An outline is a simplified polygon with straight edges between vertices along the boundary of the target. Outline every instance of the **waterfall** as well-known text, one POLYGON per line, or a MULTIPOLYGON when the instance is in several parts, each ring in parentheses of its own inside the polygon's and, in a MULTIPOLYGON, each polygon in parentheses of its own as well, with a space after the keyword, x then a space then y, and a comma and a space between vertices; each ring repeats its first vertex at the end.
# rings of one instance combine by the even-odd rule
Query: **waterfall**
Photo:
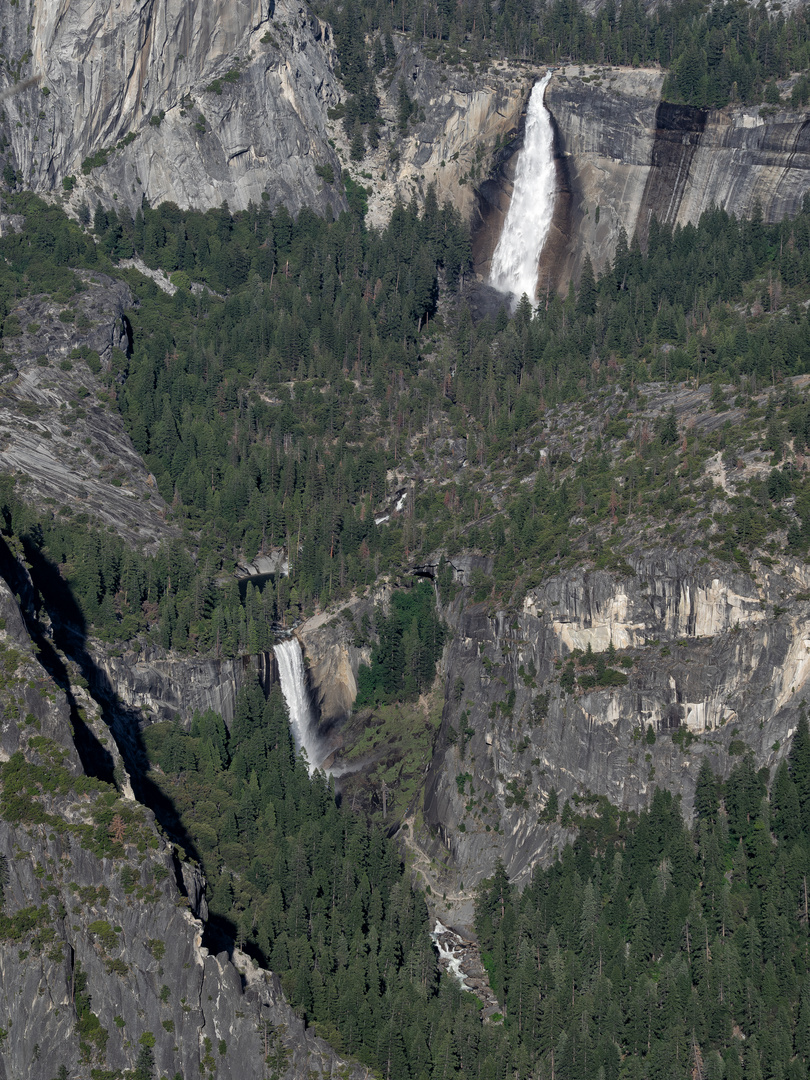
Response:
POLYGON ((276 645, 274 651, 277 660, 281 689, 289 711, 291 728, 295 745, 297 751, 305 751, 310 776, 321 762, 321 741, 317 729, 317 720, 312 709, 300 643, 294 636, 276 645))
POLYGON ((552 74, 550 70, 534 87, 530 96, 526 117, 523 149, 520 153, 517 165, 513 193, 500 238, 492 259, 489 283, 499 291, 511 294, 513 309, 524 292, 535 303, 536 297, 539 257, 550 227, 554 206, 555 170, 553 155, 553 131, 549 114, 544 104, 544 93, 552 74))

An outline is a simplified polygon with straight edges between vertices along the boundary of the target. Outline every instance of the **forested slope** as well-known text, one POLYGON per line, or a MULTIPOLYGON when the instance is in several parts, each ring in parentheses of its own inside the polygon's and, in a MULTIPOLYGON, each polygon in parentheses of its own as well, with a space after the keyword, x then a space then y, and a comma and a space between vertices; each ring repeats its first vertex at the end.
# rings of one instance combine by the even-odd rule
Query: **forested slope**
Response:
MULTIPOLYGON (((470 255, 463 229, 452 211, 429 201, 423 212, 401 207, 383 233, 365 229, 360 213, 327 223, 304 213, 293 223, 285 211, 184 215, 169 206, 128 221, 97 211, 98 245, 52 210, 30 205, 26 231, 0 240, 6 259, 4 341, 19 333, 13 293, 51 288, 74 318, 81 308, 82 285, 67 266, 113 267, 109 259, 141 251, 148 262, 177 275, 181 286, 172 298, 132 271, 124 272, 139 301, 131 313, 132 355, 116 351, 101 378, 188 540, 146 560, 111 536, 75 529, 63 512, 50 515, 35 534, 56 563, 66 565, 88 619, 106 634, 129 636, 150 626, 166 648, 218 647, 227 654, 265 646, 267 623, 346 597, 384 572, 442 548, 450 556, 464 548, 495 553, 495 596, 517 598, 526 585, 593 548, 638 543, 632 523, 642 506, 646 523, 697 520, 713 511, 707 541, 723 557, 744 558, 758 544, 802 554, 810 538, 801 456, 806 442, 805 396, 784 381, 807 370, 810 212, 778 225, 737 221, 722 212, 707 213, 697 227, 651 230, 648 249, 622 245, 611 270, 596 281, 588 268, 568 296, 475 323, 465 305, 450 301, 470 255), (237 556, 293 544, 291 574, 242 610, 235 592, 214 588, 215 579, 237 556), (651 380, 712 386, 711 409, 729 423, 689 425, 648 410, 643 384, 651 380), (707 460, 719 451, 730 459, 755 451, 771 455, 772 476, 746 482, 718 507, 706 482, 707 460), (392 484, 408 489, 407 509, 380 525, 392 484), (565 419, 567 404, 580 401, 593 419, 577 435, 565 419), (74 561, 89 546, 94 552, 92 573, 74 561), (207 281, 214 292, 192 293, 188 278, 207 281)), ((12 512, 30 514, 11 498, 12 512)))
POLYGON ((507 1025, 516 1040, 543 1060, 537 1076, 798 1077, 806 1075, 810 1043, 810 983, 808 979, 808 770, 810 750, 807 721, 803 716, 788 760, 780 766, 767 796, 765 779, 745 757, 721 789, 705 762, 700 774, 693 833, 684 828, 675 797, 659 790, 634 827, 605 805, 594 819, 584 819, 580 838, 551 869, 536 873, 531 884, 518 896, 500 869, 477 894, 476 926, 489 957, 493 984, 509 1007, 507 1025))
MULTIPOLYGON (((42 430, 38 405, 21 393, 33 365, 62 385, 60 437, 82 449, 88 409, 112 413, 144 463, 136 495, 150 511, 148 545, 66 490, 63 500, 37 492, 24 475, 0 477, 1 531, 33 582, 20 604, 74 708, 59 734, 65 746, 82 738, 82 709, 93 711, 94 733, 121 746, 92 781, 96 855, 121 860, 130 822, 123 759, 166 834, 203 869, 212 919, 206 940, 215 951, 231 938, 259 965, 272 967, 307 1026, 385 1080, 685 1077, 791 1079, 806 1075, 810 1050, 807 875, 810 870, 810 754, 801 648, 810 532, 810 197, 790 221, 740 220, 718 209, 682 228, 651 221, 643 242, 621 234, 615 256, 597 279, 589 261, 565 293, 522 299, 513 317, 479 294, 466 222, 431 189, 423 204, 398 204, 384 227, 369 227, 363 158, 381 140, 378 83, 407 45, 479 75, 490 61, 659 63, 668 70, 665 98, 696 107, 807 101, 807 12, 685 2, 645 11, 636 2, 585 10, 576 4, 416 7, 407 3, 328 6, 345 94, 328 119, 341 122, 353 173, 319 164, 320 196, 347 211, 322 217, 260 200, 241 212, 80 204, 77 221, 31 195, 8 165, 0 242, 0 393, 4 410, 31 435, 42 430), (211 711, 152 726, 102 680, 90 653, 232 658, 237 664, 271 648, 279 632, 317 613, 330 633, 351 643, 359 712, 334 740, 360 781, 311 777, 295 751, 281 694, 245 675, 231 726, 211 711), (478 1001, 441 975, 429 933, 438 895, 419 891, 410 861, 420 843, 425 880, 452 884, 466 901, 514 819, 525 889, 511 885, 502 864, 477 890, 474 926, 503 1015, 482 1023, 478 1001), (615 724, 621 759, 612 776, 638 786, 617 810, 564 752, 554 764, 540 758, 563 728, 593 748, 599 722, 615 724), (714 669, 733 655, 738 679, 769 668, 780 738, 754 708, 733 723, 758 729, 748 745, 729 724, 714 669), (88 335, 105 316, 87 300, 101 273, 128 286, 117 345, 102 356, 88 335), (236 566, 273 553, 290 573, 239 590, 236 566), (683 821, 678 792, 655 791, 656 771, 688 794, 701 760, 693 820, 683 821), (76 342, 68 355, 30 350, 56 321, 76 342), (710 630, 703 641, 678 606, 693 587, 710 630), (454 879, 453 827, 465 839, 469 887, 454 879), (717 726, 704 743, 682 722, 694 705, 717 726), (408 857, 391 837, 408 817, 408 857), (419 797, 426 782, 439 792, 430 808, 419 797), (623 587, 647 573, 656 590, 623 587), (121 262, 140 258, 155 281, 121 262), (612 623, 596 606, 624 605, 612 623), (521 660, 536 645, 545 667, 521 660), (644 637, 654 622, 674 638, 644 637)), ((162 1017, 173 987, 151 987, 158 1040, 129 1046, 137 1025, 79 980, 69 1014, 81 1080, 149 1079, 155 1044, 167 1069, 186 1010, 162 1017)), ((0 766, 4 829, 66 828, 39 810, 46 795, 68 821, 84 785, 65 775, 30 713, 9 698, 1 716, 11 758, 0 766)), ((39 957, 53 945, 0 868, 2 948, 39 957)), ((112 953, 117 915, 96 904, 82 945, 116 976, 130 960, 112 953)), ((277 1022, 243 1075, 303 1075, 277 1022)), ((116 874, 115 902, 134 908, 127 870, 93 865, 93 892, 116 874)), ((414 129, 421 106, 400 83, 398 135, 414 129)), ((202 1071, 216 1073, 214 1030, 199 1024, 202 1071)), ((186 880, 157 832, 144 842, 186 880)), ((242 1017, 246 1045, 259 1044, 254 1021, 242 1017)), ((225 100, 235 73, 205 92, 225 100)), ((203 955, 200 970, 226 972, 226 963, 203 955)), ((352 1070, 322 1053, 322 1068, 352 1070)), ((104 483, 125 481, 105 462, 104 483)), ((11 1029, 0 1011, 0 1046, 11 1029)))
MULTIPOLYGON (((553 66, 569 60, 610 65, 658 65, 670 72, 663 98, 695 105, 721 107, 733 101, 779 101, 776 81, 806 70, 810 64, 810 29, 805 6, 798 5, 788 12, 770 13, 765 7, 734 3, 712 4, 683 0, 668 4, 646 5, 636 0, 591 5, 569 0, 536 3, 531 0, 510 0, 496 8, 483 4, 459 6, 441 2, 429 8, 406 1, 394 13, 386 3, 318 5, 334 23, 343 78, 357 105, 356 118, 365 123, 373 118, 361 106, 374 93, 368 89, 371 69, 381 70, 385 62, 384 38, 393 29, 404 33, 450 64, 462 58, 471 64, 505 56, 553 66), (366 56, 359 31, 381 38, 371 58, 366 56)), ((808 86, 806 77, 796 84, 793 105, 807 102, 808 86)))

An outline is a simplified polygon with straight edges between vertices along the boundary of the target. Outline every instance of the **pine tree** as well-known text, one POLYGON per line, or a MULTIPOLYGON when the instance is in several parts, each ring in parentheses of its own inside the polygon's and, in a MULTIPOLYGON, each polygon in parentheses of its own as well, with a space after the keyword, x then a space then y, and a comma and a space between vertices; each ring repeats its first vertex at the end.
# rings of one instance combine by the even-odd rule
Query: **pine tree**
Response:
POLYGON ((586 254, 581 272, 576 309, 580 316, 588 316, 593 314, 596 308, 597 292, 597 287, 592 264, 589 255, 586 254))
POLYGON ((719 803, 716 778, 707 757, 703 756, 697 779, 694 802, 694 810, 696 818, 700 821, 716 822, 719 803))
POLYGON ((798 724, 788 757, 788 764, 791 777, 795 786, 802 820, 802 826, 805 832, 810 832, 808 828, 810 824, 810 730, 805 709, 802 707, 798 724))
POLYGON ((152 1050, 149 1046, 143 1045, 140 1049, 136 1061, 135 1070, 133 1074, 133 1080, 153 1080, 154 1074, 154 1058, 152 1050))
POLYGON ((652 955, 652 946, 650 937, 649 916, 648 909, 643 897, 641 890, 637 888, 633 896, 629 909, 629 918, 631 933, 631 953, 636 963, 640 964, 649 960, 652 955))
POLYGON ((365 155, 365 142, 359 121, 356 121, 353 129, 350 147, 350 157, 352 161, 358 162, 362 160, 365 155))

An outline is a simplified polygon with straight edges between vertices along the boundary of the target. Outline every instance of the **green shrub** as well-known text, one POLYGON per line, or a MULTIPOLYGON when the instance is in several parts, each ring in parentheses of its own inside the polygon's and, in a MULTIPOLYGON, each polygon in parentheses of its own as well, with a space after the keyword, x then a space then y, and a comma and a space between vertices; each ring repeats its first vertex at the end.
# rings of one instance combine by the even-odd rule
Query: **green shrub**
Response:
POLYGON ((89 924, 88 928, 90 932, 96 934, 100 939, 105 949, 109 951, 118 946, 118 939, 116 934, 111 925, 105 920, 96 920, 89 924))
POLYGON ((213 92, 221 96, 223 89, 223 84, 232 83, 236 82, 241 77, 241 73, 236 69, 231 69, 222 76, 215 79, 205 88, 207 92, 213 92))
POLYGON ((106 149, 101 149, 85 158, 82 163, 81 170, 84 175, 89 175, 94 169, 105 166, 108 161, 110 151, 106 149))

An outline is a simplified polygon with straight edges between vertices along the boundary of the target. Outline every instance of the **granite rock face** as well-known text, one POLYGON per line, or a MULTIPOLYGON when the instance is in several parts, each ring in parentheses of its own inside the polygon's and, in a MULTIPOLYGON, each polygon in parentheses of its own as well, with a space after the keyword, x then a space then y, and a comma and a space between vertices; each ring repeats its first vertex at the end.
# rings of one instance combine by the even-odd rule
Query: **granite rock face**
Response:
MULTIPOLYGON (((324 732, 345 719, 352 710, 357 693, 357 677, 360 664, 370 664, 370 646, 355 643, 355 638, 344 622, 334 625, 324 616, 315 616, 305 622, 297 632, 307 659, 309 683, 324 732)), ((353 626, 359 626, 364 614, 371 619, 374 605, 368 601, 361 601, 343 609, 352 612, 353 626)))
POLYGON ((561 809, 567 798, 587 807, 590 798, 603 795, 621 809, 641 810, 658 785, 682 794, 684 811, 690 813, 697 773, 704 754, 718 774, 725 776, 749 748, 759 767, 774 768, 787 751, 798 721, 799 704, 810 692, 810 605, 804 600, 810 581, 805 565, 788 565, 780 573, 759 565, 748 575, 689 552, 658 551, 630 560, 632 575, 581 569, 551 578, 527 596, 518 614, 488 613, 484 605, 452 606, 447 614, 456 631, 445 658, 445 705, 443 724, 425 789, 425 819, 438 845, 448 849, 467 887, 489 873, 500 856, 513 878, 524 881, 535 863, 548 861, 571 833, 543 817, 550 793, 556 792, 561 809), (566 688, 564 674, 572 650, 603 654, 613 646, 609 667, 628 678, 624 685, 566 688))
MULTIPOLYGON (((421 204, 430 185, 434 185, 440 203, 449 200, 466 218, 475 222, 479 195, 476 189, 486 175, 489 163, 502 145, 510 146, 519 127, 522 110, 536 76, 534 68, 495 63, 486 71, 474 74, 461 66, 443 65, 426 57, 418 48, 408 43, 400 45, 395 64, 378 83, 384 127, 378 151, 369 151, 359 170, 373 174, 369 198, 369 221, 376 225, 386 224, 397 201, 406 203, 413 197, 421 204), (417 109, 403 134, 397 130, 399 87, 403 85, 417 109)), ((332 132, 339 144, 343 129, 332 132)), ((502 216, 496 226, 498 232, 502 216)))
POLYGON ((577 272, 586 251, 598 270, 613 255, 622 227, 632 237, 648 184, 656 136, 656 114, 664 79, 664 72, 632 69, 610 71, 597 83, 593 71, 581 77, 577 66, 558 70, 550 81, 545 100, 555 125, 558 178, 558 196, 552 228, 541 259, 541 275, 559 287, 577 272))
MULTIPOLYGON (((350 155, 340 119, 328 116, 346 94, 337 79, 332 29, 293 0, 248 0, 200 5, 188 0, 171 0, 160 7, 150 0, 129 0, 121 6, 102 2, 42 11, 30 0, 23 0, 11 11, 5 47, 20 63, 0 73, 0 95, 6 90, 7 133, 13 167, 37 192, 61 194, 65 176, 73 193, 62 196, 75 210, 83 199, 127 206, 134 214, 145 196, 153 206, 165 201, 206 210, 226 202, 235 211, 266 198, 273 207, 283 202, 293 213, 305 205, 321 213, 346 209, 342 185, 323 178, 340 174, 350 155)), ((472 182, 483 158, 517 123, 526 89, 527 73, 501 65, 481 76, 460 67, 445 68, 399 40, 397 60, 378 82, 383 129, 380 147, 351 169, 361 184, 366 171, 374 176, 368 217, 374 225, 387 221, 396 200, 422 199, 429 184, 435 181, 440 199, 449 198, 466 214, 473 204, 472 182), (399 84, 404 84, 418 109, 405 134, 397 130, 399 84)))
MULTIPOLYGON (((797 213, 801 206, 803 197, 810 189, 810 123, 806 111, 796 112, 784 108, 765 119, 757 107, 708 111, 701 131, 702 109, 682 110, 681 114, 695 131, 695 150, 688 164, 688 176, 681 195, 659 217, 668 223, 696 221, 704 210, 715 205, 741 217, 750 217, 758 204, 766 221, 772 222, 797 213)), ((657 113, 657 144, 678 142, 680 116, 662 106, 657 113)), ((644 223, 648 200, 645 196, 639 217, 639 227, 644 223)), ((667 160, 661 145, 661 160, 667 160)))
MULTIPOLYGON (((369 193, 369 223, 383 226, 398 201, 423 200, 430 185, 457 206, 474 228, 476 270, 485 277, 510 197, 516 150, 520 148, 522 112, 540 67, 495 62, 487 70, 440 64, 397 34, 396 58, 377 80, 381 120, 380 143, 360 162, 352 162, 339 110, 346 93, 337 78, 332 28, 293 0, 198 4, 188 0, 129 0, 114 6, 106 0, 44 8, 29 0, 10 7, 3 43, 8 62, 0 72, 9 163, 27 187, 62 199, 74 212, 84 200, 136 211, 145 196, 153 206, 168 199, 182 207, 243 209, 252 201, 335 213, 347 208, 340 177, 344 166, 369 193), (413 101, 413 115, 403 131, 399 129, 398 106, 401 85, 413 101)), ((768 221, 795 212, 810 184, 810 128, 805 114, 757 107, 704 110, 662 103, 663 71, 569 66, 557 70, 545 96, 556 126, 559 191, 554 222, 540 264, 545 287, 565 288, 587 252, 597 270, 612 258, 621 229, 644 242, 652 214, 671 224, 693 222, 712 204, 747 217, 758 203, 768 221)))
POLYGON ((275 661, 271 652, 231 659, 177 656, 152 646, 138 647, 112 657, 100 643, 92 650, 97 670, 114 690, 117 698, 127 709, 142 710, 151 722, 178 719, 188 727, 195 711, 215 710, 229 724, 233 717, 236 697, 243 685, 255 675, 266 691, 276 678, 275 661))
POLYGON ((554 73, 545 100, 555 122, 557 137, 559 196, 554 225, 541 259, 541 272, 557 287, 566 286, 571 276, 577 277, 586 252, 597 271, 613 258, 621 229, 644 244, 652 217, 670 225, 696 223, 702 213, 715 205, 739 217, 750 217, 758 204, 768 222, 796 213, 810 187, 810 126, 805 112, 734 106, 710 111, 661 101, 664 73, 660 70, 565 67, 554 73))
POLYGON ((325 134, 326 109, 339 101, 330 28, 292 0, 245 0, 200 4, 190 0, 134 0, 48 5, 23 0, 8 11, 4 49, 16 62, 0 74, 0 92, 19 79, 19 89, 5 101, 14 163, 27 185, 39 192, 61 192, 63 177, 75 176, 74 205, 86 198, 126 204, 134 213, 145 195, 153 206, 166 200, 203 209, 226 202, 236 211, 267 196, 273 206, 283 201, 292 211, 306 205, 320 211, 344 208, 343 196, 324 184, 315 171, 319 164, 341 170, 325 134), (85 176, 81 166, 87 158, 97 163, 85 176))
POLYGON ((285 1002, 278 979, 236 950, 208 949, 203 877, 156 828, 153 812, 134 800, 114 741, 90 693, 53 677, 41 663, 48 628, 39 627, 37 652, 28 631, 37 617, 29 607, 21 609, 5 579, 8 570, 26 605, 25 568, 4 545, 0 598, 0 656, 3 668, 4 706, 0 727, 0 761, 3 769, 0 802, 0 1080, 52 1080, 63 1065, 74 1080, 88 1080, 99 1071, 132 1069, 143 1046, 151 1046, 157 1075, 214 1073, 225 1080, 262 1080, 271 1066, 285 1080, 320 1076, 359 1077, 363 1074, 310 1033, 285 1002), (85 769, 72 709, 80 699, 87 739, 105 745, 115 767, 118 788, 85 769))
POLYGON ((109 397, 125 376, 130 343, 126 309, 134 303, 128 286, 101 273, 84 271, 77 275, 81 290, 65 305, 41 295, 22 298, 10 312, 19 322, 19 335, 3 337, 4 362, 0 382, 0 471, 15 476, 22 496, 43 510, 89 515, 131 541, 149 545, 176 534, 166 519, 168 510, 109 397), (104 389, 100 377, 112 373, 112 390, 104 389), (78 344, 84 347, 85 357, 73 355, 78 344))

